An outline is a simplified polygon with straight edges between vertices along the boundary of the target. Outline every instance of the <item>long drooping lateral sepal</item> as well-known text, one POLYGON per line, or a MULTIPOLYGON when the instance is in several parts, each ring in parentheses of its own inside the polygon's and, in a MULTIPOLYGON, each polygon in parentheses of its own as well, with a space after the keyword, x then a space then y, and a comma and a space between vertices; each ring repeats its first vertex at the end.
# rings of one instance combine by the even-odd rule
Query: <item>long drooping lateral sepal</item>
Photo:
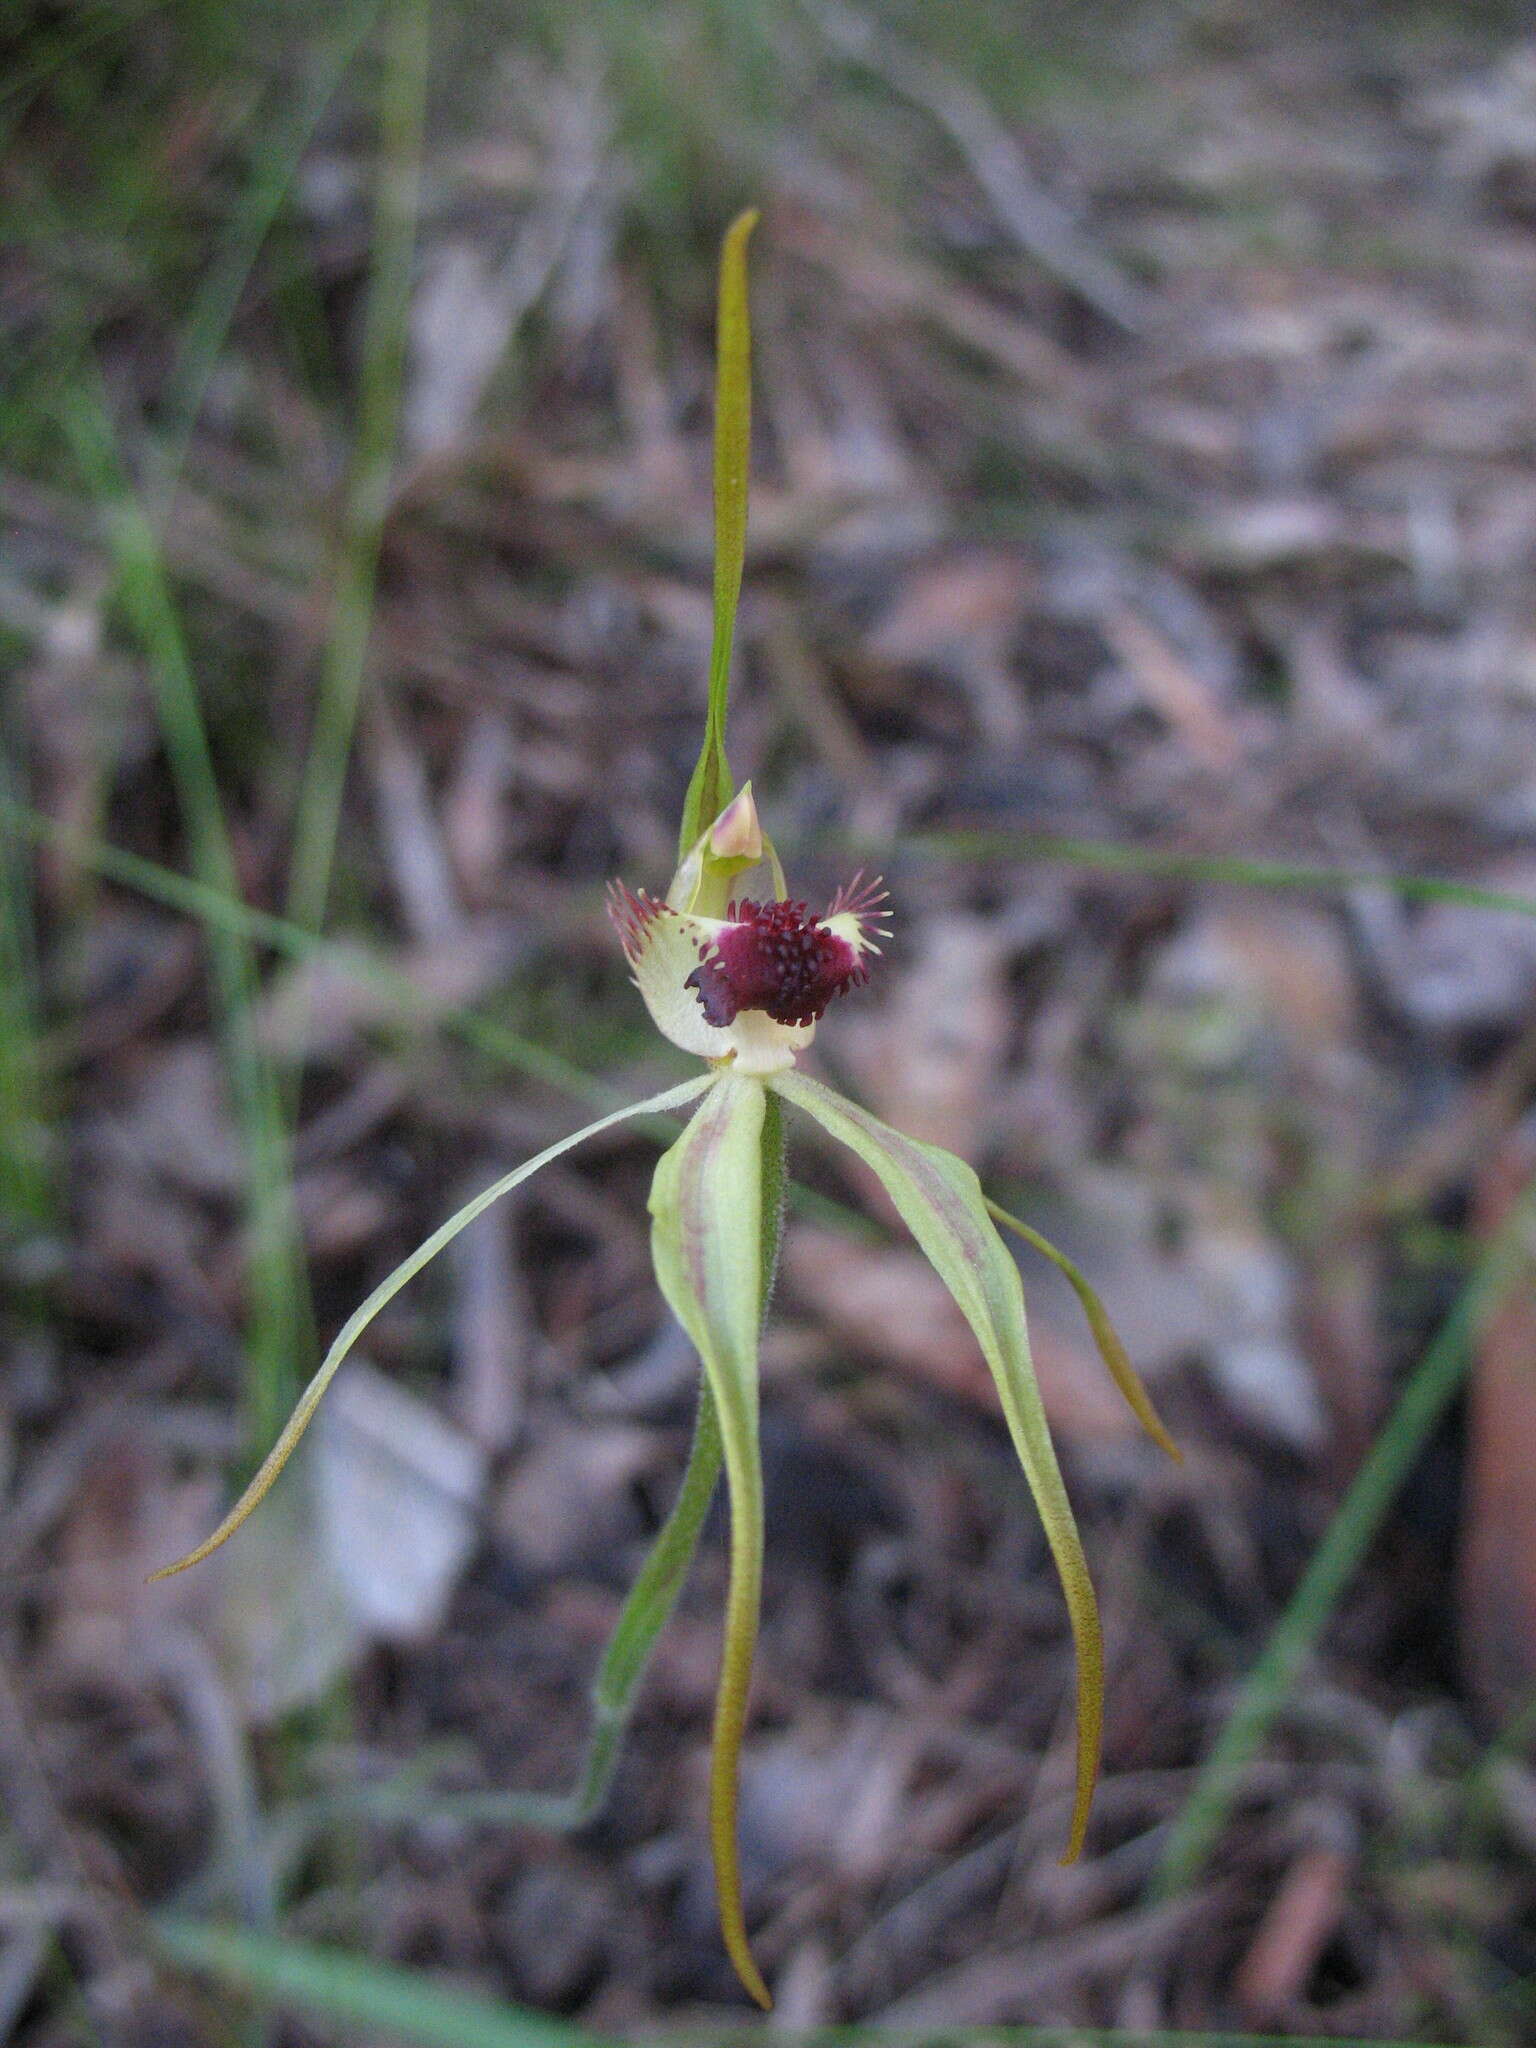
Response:
POLYGON ((1082 1846, 1098 1768, 1103 1713, 1103 1656, 1097 1606, 1080 1539, 1059 1470, 1033 1367, 1019 1272, 988 1215, 986 1200, 974 1171, 960 1159, 936 1147, 908 1138, 828 1089, 796 1072, 785 1072, 767 1083, 785 1100, 804 1111, 873 1170, 928 1259, 945 1282, 975 1334, 997 1386, 1009 1431, 1036 1503, 1063 1587, 1075 1643, 1077 1670, 1077 1755, 1075 1800, 1065 1860, 1075 1859, 1082 1846))
POLYGON ((709 1086, 709 1076, 702 1076, 650 1098, 604 1115, 525 1162, 471 1199, 396 1266, 349 1317, 303 1393, 273 1447, 239 1499, 212 1534, 187 1555, 152 1575, 158 1581, 199 1563, 220 1547, 261 1503, 297 1447, 334 1376, 366 1328, 401 1289, 486 1209, 547 1165, 587 1139, 622 1122, 648 1114, 664 1112, 688 1104, 709 1086))
POLYGON ((986 1206, 992 1217, 1056 1266, 1076 1294, 1101 1357, 1126 1402, 1150 1438, 1178 1463, 1183 1456, 1162 1422, 1098 1294, 1073 1262, 1043 1235, 989 1198, 986 1206))
POLYGON ((730 1574, 723 1657, 714 1726, 709 1817, 723 1935, 732 1962, 749 1993, 766 2008, 772 2002, 746 1940, 736 1833, 737 1780, 759 1616, 763 1546, 763 1504, 758 1425, 758 1347, 764 1283, 763 1136, 767 1102, 760 1081, 722 1072, 682 1135, 658 1164, 651 1192, 653 1262, 663 1294, 700 1354, 719 1418, 731 1507, 730 1574))

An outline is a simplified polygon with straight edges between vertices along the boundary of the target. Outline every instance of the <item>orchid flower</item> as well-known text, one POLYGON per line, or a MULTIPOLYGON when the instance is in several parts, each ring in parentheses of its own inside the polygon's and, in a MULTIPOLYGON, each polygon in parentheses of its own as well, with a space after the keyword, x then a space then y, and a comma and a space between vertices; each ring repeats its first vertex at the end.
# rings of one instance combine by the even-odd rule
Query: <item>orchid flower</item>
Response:
POLYGON ((756 215, 737 219, 725 239, 720 280, 715 468, 714 632, 704 742, 684 806, 677 870, 663 898, 613 883, 608 905, 636 986, 661 1034, 705 1066, 689 1080, 600 1118, 508 1173, 464 1206, 403 1261, 349 1317, 260 1469, 213 1535, 157 1578, 202 1561, 257 1508, 294 1451, 333 1377, 364 1330, 405 1284, 486 1208, 583 1140, 629 1119, 691 1107, 690 1121, 657 1164, 649 1202, 657 1284, 703 1362, 699 1412, 679 1496, 623 1609, 594 1684, 595 1720, 584 1771, 567 1796, 523 1802, 525 1818, 565 1828, 595 1812, 610 1782, 624 1725, 651 1647, 674 1609, 724 1463, 731 1514, 725 1637, 713 1732, 709 1820, 724 1943, 743 1985, 763 2007, 772 2003, 747 1941, 736 1837, 737 1780, 759 1616, 764 1530, 757 1350, 779 1249, 786 1183, 782 1108, 795 1109, 867 1166, 957 1302, 993 1375, 1007 1427, 1039 1512, 1064 1593, 1076 1654, 1076 1785, 1064 1861, 1080 1853, 1097 1773, 1103 1706, 1102 1646, 1095 1598, 1032 1364, 1020 1272, 995 1225, 1009 1227, 1060 1267, 1080 1297, 1103 1358, 1145 1429, 1177 1456, 1092 1288, 1060 1252, 987 1199, 971 1166, 942 1149, 904 1136, 796 1067, 830 1001, 865 982, 886 930, 885 891, 856 875, 818 916, 789 894, 780 860, 760 821, 750 783, 735 790, 723 745, 731 647, 744 555, 750 405, 745 246, 756 215))

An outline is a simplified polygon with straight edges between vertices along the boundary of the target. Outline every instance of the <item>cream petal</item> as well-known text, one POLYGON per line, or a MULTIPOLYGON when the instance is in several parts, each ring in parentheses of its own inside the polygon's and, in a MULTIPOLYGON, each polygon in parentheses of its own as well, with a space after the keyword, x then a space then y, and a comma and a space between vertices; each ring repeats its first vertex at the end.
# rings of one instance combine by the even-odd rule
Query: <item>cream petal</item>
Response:
POLYGON ((684 984, 698 966, 702 948, 720 928, 719 921, 687 915, 644 895, 622 891, 614 894, 615 913, 636 985, 657 1028, 683 1050, 702 1058, 717 1060, 728 1057, 733 1050, 731 1029, 709 1025, 694 990, 684 984))
POLYGON ((659 1031, 684 1051, 709 1060, 730 1060, 742 1074, 767 1076, 791 1067, 796 1053, 812 1041, 815 1025, 781 1025, 762 1010, 742 1010, 728 1026, 714 1026, 707 1021, 695 989, 687 985, 706 946, 725 928, 724 921, 682 913, 645 895, 615 885, 610 894, 610 908, 633 972, 633 978, 659 1031))

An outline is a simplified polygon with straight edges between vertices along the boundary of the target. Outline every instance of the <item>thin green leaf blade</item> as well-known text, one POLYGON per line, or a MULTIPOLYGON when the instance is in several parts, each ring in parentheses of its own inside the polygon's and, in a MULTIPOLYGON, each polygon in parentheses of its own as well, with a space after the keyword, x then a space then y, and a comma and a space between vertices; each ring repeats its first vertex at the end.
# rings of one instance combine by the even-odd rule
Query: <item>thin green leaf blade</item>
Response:
POLYGON ((656 1641, 672 1615, 695 1556, 722 1463, 722 1441, 714 1398, 707 1380, 702 1384, 692 1444, 678 1496, 623 1606, 599 1666, 592 1690, 593 1720, 581 1775, 567 1796, 544 1801, 531 1794, 523 1801, 522 1819, 566 1833, 585 1825, 603 1806, 616 1769, 622 1740, 640 1683, 656 1641))
POLYGON ((1081 1850, 1097 1774, 1103 1716, 1103 1655, 1097 1605, 1077 1528, 1060 1472, 1032 1364, 1020 1274, 988 1215, 985 1198, 972 1168, 945 1151, 904 1136, 817 1082, 793 1072, 775 1076, 769 1085, 857 1155, 878 1177, 899 1213, 970 1323, 996 1383, 1008 1428, 1034 1497, 1062 1585, 1075 1644, 1077 1671, 1077 1748, 1076 1793, 1065 1860, 1072 1861, 1081 1850))
POLYGON ((1379 1429, 1254 1666, 1247 1676, 1186 1803, 1173 1824, 1145 1894, 1151 1904, 1170 1898, 1198 1881, 1240 1795, 1246 1772, 1286 1703, 1395 1500, 1476 1358, 1479 1338, 1510 1289, 1530 1287, 1531 1234, 1536 1225, 1536 1181, 1531 1181, 1492 1238, 1379 1429))
MULTIPOLYGON (((331 2022, 371 2048, 385 2040, 423 2048, 622 2048, 617 2038, 435 1981, 416 1970, 327 1947, 168 1915, 148 1922, 150 1944, 168 1962, 231 1988, 331 2022)), ((809 2048, 949 2048, 1435 2048, 1426 2041, 1240 2033, 1224 2028, 1195 2031, 1068 2026, 926 2027, 916 2031, 859 2024, 771 2038, 809 2048)), ((703 2048, 743 2048, 769 2036, 715 2026, 706 2030, 673 2028, 653 2034, 656 2043, 703 2048)))
POLYGON ((653 1256, 659 1286, 700 1355, 719 1417, 731 1504, 731 1558, 724 1647, 713 1734, 710 1819, 723 1939, 744 1986, 765 2009, 772 2003, 746 1938, 736 1837, 737 1777, 758 1624, 763 1552, 763 1500, 758 1428, 758 1345, 764 1286, 763 1222, 765 1093, 761 1082, 727 1073, 720 1076, 678 1141, 660 1160, 652 1186, 653 1256))
POLYGON ((488 1791, 422 1793, 415 1788, 402 1800, 391 1787, 368 1787, 352 1802, 359 1810, 384 1817, 450 1819, 490 1825, 529 1827, 564 1835, 582 1828, 601 1811, 613 1782, 631 1712, 654 1645, 672 1615, 695 1556, 719 1475, 722 1453, 717 1413, 707 1382, 703 1384, 689 1458, 674 1506, 655 1540, 614 1625, 591 1688, 592 1719, 582 1764, 571 1787, 563 1793, 488 1791))
POLYGON ((608 1113, 561 1140, 501 1178, 465 1204, 392 1270, 346 1321, 288 1419, 276 1442, 238 1501, 208 1538, 185 1556, 153 1574, 152 1581, 170 1577, 206 1559, 238 1529, 263 1500, 297 1447, 333 1378, 363 1332, 395 1295, 465 1228, 496 1201, 586 1139, 629 1119, 678 1108, 693 1100, 710 1085, 711 1076, 705 1075, 632 1105, 608 1113))
POLYGON ((385 20, 380 143, 368 289, 363 320, 357 436, 352 455, 311 739, 301 772, 286 907, 296 923, 318 929, 323 924, 341 823, 344 786, 368 674, 379 566, 389 508, 405 370, 413 262, 417 237, 432 34, 431 0, 391 0, 385 20))
POLYGON ((1057 1267, 1076 1293, 1100 1356, 1122 1395, 1148 1436, 1176 1462, 1182 1462, 1182 1454, 1161 1420, 1097 1292, 1073 1261, 1040 1233, 988 1198, 986 1206, 992 1216, 1057 1267))
POLYGON ((486 1016, 466 1008, 436 1009, 415 980, 386 960, 352 944, 327 939, 306 928, 245 903, 243 899, 88 834, 70 831, 34 808, 14 801, 0 789, 0 833, 52 848, 104 878, 201 923, 212 932, 227 932, 290 959, 332 958, 392 1000, 401 1021, 438 1025, 530 1078, 597 1105, 610 1100, 613 1091, 551 1049, 523 1038, 486 1016))
MULTIPOLYGON (((1446 877, 1381 870, 1340 868, 1222 854, 1190 853, 1173 848, 1071 839, 1047 833, 955 828, 902 834, 902 858, 994 864, 1003 861, 1053 862, 1108 874, 1119 873, 1206 882, 1266 890, 1335 893, 1363 889, 1379 890, 1409 901, 1438 902, 1503 911, 1529 918, 1536 917, 1536 897, 1446 877)), ((847 850, 871 860, 885 857, 885 842, 854 840, 847 850)))
POLYGON ((717 375, 714 455, 714 537, 713 628, 704 741, 686 796, 679 838, 679 862, 685 859, 701 833, 730 800, 734 787, 726 756, 724 738, 735 621, 744 566, 750 449, 750 330, 747 279, 747 242, 759 216, 755 209, 742 213, 729 228, 722 248, 717 319, 717 375))
MULTIPOLYGON (((158 533, 126 470, 104 380, 93 360, 65 397, 60 419, 99 512, 123 615, 139 644, 194 869, 200 883, 228 898, 239 896, 237 869, 199 689, 158 533)), ((300 1235, 293 1199, 284 1113, 276 1076, 254 1030, 258 977, 248 948, 231 929, 208 927, 209 966, 230 1090, 243 1143, 250 1304, 245 1333, 251 1370, 246 1383, 252 1435, 263 1438, 291 1393, 293 1373, 313 1330, 300 1235)))
POLYGON ((417 1971, 339 1950, 167 1915, 150 1923, 151 1944, 165 1960, 222 1984, 333 2023, 374 2043, 382 2037, 422 2048, 618 2048, 612 2037, 599 2037, 568 2023, 433 1981, 417 1971))

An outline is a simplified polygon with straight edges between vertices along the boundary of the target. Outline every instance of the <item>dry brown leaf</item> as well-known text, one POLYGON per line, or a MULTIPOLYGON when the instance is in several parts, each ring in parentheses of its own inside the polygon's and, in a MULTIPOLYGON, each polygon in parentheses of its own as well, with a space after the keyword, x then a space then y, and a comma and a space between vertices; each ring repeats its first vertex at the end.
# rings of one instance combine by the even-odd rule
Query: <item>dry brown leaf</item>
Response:
MULTIPOLYGON (((1414 1022, 1430 1030, 1450 1032, 1513 1027, 1528 1017, 1536 990, 1536 921, 1519 913, 1466 905, 1430 904, 1408 927, 1399 948, 1384 962, 1400 1002, 1414 1022)), ((1536 865, 1526 860, 1500 863, 1481 877, 1487 884, 1529 898, 1536 897, 1536 865)))
POLYGON ((510 970, 523 947, 521 931, 504 920, 486 916, 433 946, 395 957, 343 939, 330 943, 324 953, 280 975, 258 1011, 258 1032, 263 1049, 283 1059, 336 1057, 363 1031, 429 1021, 451 1010, 473 1004, 510 970))
MULTIPOLYGON (((996 1388, 969 1327, 945 1285, 920 1252, 901 1246, 867 1246, 834 1232, 796 1224, 785 1234, 784 1274, 797 1295, 824 1320, 835 1336, 860 1356, 989 1413, 997 1412, 996 1388)), ((1137 1427, 1087 1340, 1068 1335, 1049 1320, 1031 1316, 1032 1347, 1043 1398, 1052 1424, 1068 1438, 1106 1440, 1132 1435, 1137 1427)))
POLYGON ((212 1489, 203 1479, 175 1481, 162 1450, 140 1426, 129 1426, 101 1445, 87 1464, 61 1536, 59 1573, 47 1633, 47 1655, 72 1668, 117 1675, 145 1669, 150 1646, 172 1623, 205 1616, 211 1597, 211 1581, 191 1575, 151 1588, 150 1574, 205 1533, 213 1503, 212 1489))
POLYGON ((387 697, 377 690, 370 695, 362 721, 363 752, 372 777, 380 835, 405 929, 419 946, 429 947, 455 941, 466 926, 455 873, 446 848, 422 752, 403 723, 395 717, 387 697))
POLYGON ((470 718, 453 767, 443 803, 443 834, 450 858, 470 903, 486 901, 506 861, 510 822, 508 799, 514 783, 517 753, 504 715, 486 710, 470 718))
POLYGON ((294 1186, 295 1203, 309 1256, 317 1260, 342 1257, 370 1246, 388 1226, 395 1206, 380 1188, 368 1184, 357 1171, 338 1165, 313 1167, 298 1178, 294 1186))
POLYGON ((487 1472, 480 1448, 436 1410, 360 1360, 353 1360, 337 1381, 316 1421, 313 1467, 318 1530, 324 1550, 358 1618, 372 1635, 395 1641, 421 1639, 437 1626, 478 1534, 478 1508, 487 1472))
POLYGON ((1214 690, 1164 633, 1125 606, 1112 611, 1104 626, 1111 646, 1147 702, 1181 738, 1191 755, 1207 769, 1229 773, 1238 763, 1241 747, 1236 726, 1214 690))
POLYGON ((575 1425, 556 1421, 535 1435, 503 1486, 493 1509, 493 1530, 525 1566, 534 1571, 561 1572, 578 1561, 607 1553, 625 1531, 631 1511, 628 1498, 630 1486, 656 1463, 659 1447, 656 1432, 630 1425, 587 1420, 575 1425))
POLYGON ((876 659, 901 663, 930 660, 976 634, 990 635, 1013 626, 1035 589, 1037 578, 1027 561, 974 551, 924 565, 910 573, 898 587, 896 599, 869 639, 868 650, 876 659))
POLYGON ((1162 950, 1153 979, 1159 999, 1199 1015, 1202 1031, 1219 1033, 1211 1053, 1224 1059, 1270 1062, 1276 1053, 1324 1070, 1357 1041, 1360 1007, 1343 931, 1337 920, 1309 908, 1255 896, 1242 901, 1213 904, 1196 914, 1181 933, 1162 950))
POLYGON ((859 1092, 883 1119, 915 1138, 942 1146, 965 1159, 980 1156, 989 1108, 996 1099, 1011 1023, 1004 973, 1006 943, 994 925, 956 913, 927 921, 918 935, 915 957, 889 987, 878 1018, 852 1020, 844 1029, 844 1040, 859 1092))
MULTIPOLYGON (((1470 1687, 1491 1726, 1501 1726, 1536 1685, 1536 1437, 1536 1305, 1528 1283, 1513 1288, 1486 1327, 1477 1350, 1471 1382, 1460 1587, 1462 1657, 1470 1687)), ((1528 1123, 1490 1164, 1480 1188, 1478 1220, 1481 1233, 1489 1237, 1500 1228, 1536 1170, 1536 1129, 1528 1123)))
MULTIPOLYGON (((453 1298, 451 1312, 455 1361, 454 1408, 458 1419, 475 1443, 490 1452, 506 1452, 519 1434, 525 1409, 527 1361, 533 1335, 530 1308, 513 1247, 514 1204, 496 1203, 462 1231, 449 1250, 453 1298)), ((494 1176, 488 1171, 476 1186, 484 1185, 494 1176)))
POLYGON ((1260 2025, 1275 2020, 1301 1997, 1322 1953, 1337 1926, 1348 1896, 1346 1889, 1354 1864, 1354 1857, 1335 1845, 1319 1844, 1303 1851, 1285 1874, 1264 1915, 1257 1934, 1237 1972, 1233 1987, 1239 2004, 1249 2019, 1260 2025))
POLYGON ((806 1863, 828 1869, 853 1882, 869 1881, 887 1867, 904 1815, 904 1798, 922 1742, 909 1730, 894 1726, 886 1712, 856 1716, 832 1737, 810 1728, 753 1742, 744 1760, 741 1789, 741 1817, 759 1858, 773 1870, 806 1863))
POLYGON ((416 1641, 437 1628, 476 1539, 485 1462, 477 1448, 434 1410, 354 1357, 336 1381, 284 1479, 209 1568, 222 1586, 218 1625, 224 1664, 248 1719, 262 1724, 321 1696, 377 1640, 416 1641))
POLYGON ((245 1175, 244 1152, 230 1110, 227 1084, 215 1049, 207 1040, 171 1040, 142 1066, 137 1094, 115 1127, 125 1151, 175 1186, 199 1194, 230 1196, 243 1186, 245 1175))

